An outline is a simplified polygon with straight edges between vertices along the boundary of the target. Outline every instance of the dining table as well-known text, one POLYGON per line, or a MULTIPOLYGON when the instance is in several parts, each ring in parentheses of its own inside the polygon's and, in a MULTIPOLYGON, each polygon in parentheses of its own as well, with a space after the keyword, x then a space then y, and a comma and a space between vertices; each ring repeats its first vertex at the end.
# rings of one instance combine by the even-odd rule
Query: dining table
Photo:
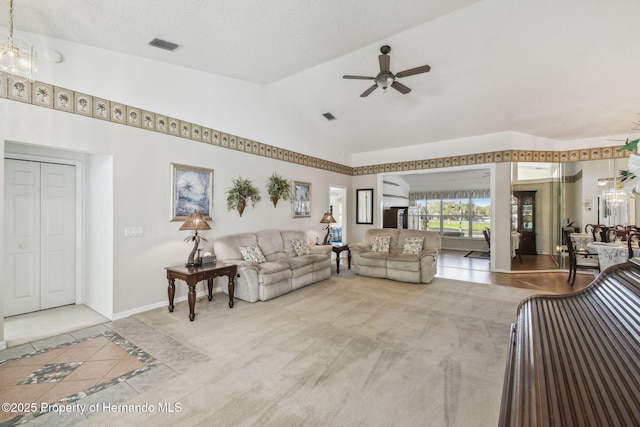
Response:
POLYGON ((511 234, 511 258, 514 258, 518 253, 519 248, 520 244, 520 239, 521 233, 520 233, 516 231, 512 231, 511 234))
MULTIPOLYGON (((603 271, 610 266, 628 261, 629 257, 627 242, 623 241, 617 241, 608 243, 602 242, 591 242, 586 245, 588 252, 594 254, 598 255, 600 266, 600 271, 603 271)), ((640 256, 640 248, 633 248, 634 257, 640 256)))

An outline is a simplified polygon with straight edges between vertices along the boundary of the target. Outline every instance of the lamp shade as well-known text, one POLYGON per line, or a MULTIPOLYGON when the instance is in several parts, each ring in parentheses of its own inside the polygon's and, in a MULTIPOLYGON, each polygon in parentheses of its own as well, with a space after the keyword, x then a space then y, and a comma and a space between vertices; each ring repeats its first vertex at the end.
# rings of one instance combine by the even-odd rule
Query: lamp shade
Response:
POLYGON ((188 215, 188 216, 184 223, 179 230, 209 230, 211 229, 205 218, 202 214, 196 212, 188 215))
POLYGON ((331 212, 326 212, 320 222, 321 223, 329 224, 331 223, 335 223, 337 222, 333 216, 331 212))

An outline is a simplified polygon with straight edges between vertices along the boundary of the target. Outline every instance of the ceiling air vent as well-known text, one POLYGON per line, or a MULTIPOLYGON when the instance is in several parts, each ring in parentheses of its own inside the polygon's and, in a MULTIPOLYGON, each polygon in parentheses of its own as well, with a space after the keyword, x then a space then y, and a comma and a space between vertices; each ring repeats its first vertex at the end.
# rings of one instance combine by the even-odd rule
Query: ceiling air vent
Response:
POLYGON ((170 51, 173 51, 179 47, 179 45, 174 43, 159 39, 155 38, 148 44, 151 45, 151 46, 170 51))
POLYGON ((330 120, 335 120, 336 118, 332 113, 328 112, 323 114, 322 114, 327 120, 332 121, 330 120))

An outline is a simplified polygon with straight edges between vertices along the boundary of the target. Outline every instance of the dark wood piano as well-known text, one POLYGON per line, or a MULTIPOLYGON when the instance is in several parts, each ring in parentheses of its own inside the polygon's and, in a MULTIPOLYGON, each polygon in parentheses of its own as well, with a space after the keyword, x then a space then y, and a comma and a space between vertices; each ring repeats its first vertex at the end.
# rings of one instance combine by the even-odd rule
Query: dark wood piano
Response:
POLYGON ((633 258, 629 262, 613 266, 603 272, 586 289, 567 295, 536 295, 522 301, 517 311, 517 323, 512 325, 499 422, 501 426, 640 426, 640 258, 633 258))

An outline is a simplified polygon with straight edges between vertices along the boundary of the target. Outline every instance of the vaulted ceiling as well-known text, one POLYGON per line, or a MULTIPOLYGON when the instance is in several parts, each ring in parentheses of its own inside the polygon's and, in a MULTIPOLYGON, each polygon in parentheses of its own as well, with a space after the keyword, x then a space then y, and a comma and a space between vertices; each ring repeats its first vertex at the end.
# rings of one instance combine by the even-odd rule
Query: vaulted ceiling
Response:
MULTIPOLYGON (((497 132, 514 131, 562 141, 629 133, 640 109, 640 60, 637 30, 640 2, 636 0, 537 0, 400 0, 393 2, 378 0, 196 0, 186 1, 164 0, 14 0, 16 34, 24 31, 184 66, 261 85, 301 112, 312 127, 344 145, 352 154, 497 132), (358 96, 373 82, 341 79, 344 74, 376 76, 379 50, 382 44, 391 45, 391 70, 395 72, 429 63, 431 72, 403 78, 401 82, 413 90, 408 94, 378 89, 365 99, 358 96), (173 53, 147 45, 155 37, 180 45, 173 53), (331 112, 338 120, 328 121, 321 114, 331 112)), ((7 22, 7 1, 3 0, 0 9, 0 26, 7 22)))

